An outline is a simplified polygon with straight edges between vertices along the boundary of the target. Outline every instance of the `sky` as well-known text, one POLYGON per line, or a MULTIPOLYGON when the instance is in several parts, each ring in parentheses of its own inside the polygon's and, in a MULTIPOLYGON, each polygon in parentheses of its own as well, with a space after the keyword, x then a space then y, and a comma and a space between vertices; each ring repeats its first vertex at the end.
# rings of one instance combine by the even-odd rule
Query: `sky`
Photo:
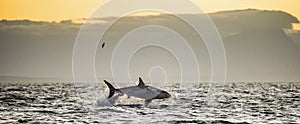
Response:
MULTIPOLYGON (((41 1, 33 0, 0 0, 0 19, 26 19, 48 21, 58 21, 66 19, 86 18, 98 8, 106 1, 104 0, 62 0, 58 1, 52 0, 39 0, 41 1)), ((299 18, 300 18, 300 8, 299 10, 300 0, 290 0, 286 1, 282 0, 191 0, 194 2, 201 8, 206 12, 215 12, 223 10, 231 10, 252 8, 259 9, 276 10, 280 10, 285 11, 299 18)))
MULTIPOLYGON (((73 19, 87 18, 98 8, 105 3, 105 0, 63 0, 59 1, 49 0, 43 0, 39 1, 33 0, 0 0, 0 19, 16 20, 22 19, 26 19, 38 21, 58 21, 69 19, 73 19)), ((191 0, 194 2, 205 12, 209 13, 226 10, 232 10, 252 8, 258 9, 273 10, 281 10, 289 13, 298 18, 300 18, 300 8, 299 10, 300 0, 291 0, 287 1, 281 0, 221 0, 191 0)), ((294 24, 294 28, 300 30, 300 24, 294 24)))

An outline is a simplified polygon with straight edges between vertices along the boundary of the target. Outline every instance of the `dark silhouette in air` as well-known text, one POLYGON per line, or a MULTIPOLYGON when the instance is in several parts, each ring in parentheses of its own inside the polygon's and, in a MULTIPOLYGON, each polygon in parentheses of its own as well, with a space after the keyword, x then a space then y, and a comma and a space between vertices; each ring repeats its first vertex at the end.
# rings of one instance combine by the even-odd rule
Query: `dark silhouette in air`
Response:
POLYGON ((103 42, 102 47, 103 49, 105 45, 105 42, 103 42))

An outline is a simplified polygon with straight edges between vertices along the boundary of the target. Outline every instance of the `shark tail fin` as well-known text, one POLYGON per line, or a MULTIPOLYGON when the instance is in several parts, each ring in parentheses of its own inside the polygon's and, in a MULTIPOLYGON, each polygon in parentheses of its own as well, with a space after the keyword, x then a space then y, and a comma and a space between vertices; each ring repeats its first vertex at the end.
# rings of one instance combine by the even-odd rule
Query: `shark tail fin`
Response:
POLYGON ((112 97, 114 94, 116 90, 118 91, 118 89, 116 89, 111 85, 108 81, 104 80, 105 83, 108 87, 110 91, 109 94, 108 98, 112 97))

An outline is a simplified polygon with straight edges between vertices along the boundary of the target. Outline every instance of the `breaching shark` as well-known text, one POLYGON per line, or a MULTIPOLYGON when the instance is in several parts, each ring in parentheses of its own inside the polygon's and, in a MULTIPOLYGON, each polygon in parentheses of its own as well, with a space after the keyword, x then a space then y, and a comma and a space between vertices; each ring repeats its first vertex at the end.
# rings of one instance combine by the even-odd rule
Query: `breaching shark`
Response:
POLYGON ((133 96, 134 97, 140 98, 145 100, 145 106, 146 106, 154 99, 163 99, 170 98, 171 96, 169 93, 163 90, 150 86, 146 86, 140 76, 139 78, 139 84, 136 86, 127 87, 123 88, 117 89, 107 81, 105 79, 104 81, 105 83, 108 87, 110 91, 109 92, 108 98, 111 98, 115 93, 116 92, 122 95, 125 94, 129 97, 133 96))

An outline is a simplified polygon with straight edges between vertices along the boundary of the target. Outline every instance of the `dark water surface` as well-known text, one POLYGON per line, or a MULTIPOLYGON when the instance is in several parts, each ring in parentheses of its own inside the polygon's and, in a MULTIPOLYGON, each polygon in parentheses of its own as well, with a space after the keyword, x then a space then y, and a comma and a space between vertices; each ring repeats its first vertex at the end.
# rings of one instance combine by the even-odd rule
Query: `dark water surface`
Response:
POLYGON ((73 83, 8 83, 2 82, 0 90, 0 123, 66 123, 143 123, 141 122, 153 123, 229 123, 300 123, 300 83, 293 82, 281 83, 226 83, 216 95, 215 101, 212 105, 207 103, 207 92, 209 87, 209 83, 201 83, 188 88, 181 88, 176 85, 165 88, 173 95, 171 99, 165 100, 158 100, 147 107, 142 106, 143 101, 135 102, 131 101, 132 98, 121 98, 116 106, 93 106, 93 112, 84 108, 77 95, 73 83))

